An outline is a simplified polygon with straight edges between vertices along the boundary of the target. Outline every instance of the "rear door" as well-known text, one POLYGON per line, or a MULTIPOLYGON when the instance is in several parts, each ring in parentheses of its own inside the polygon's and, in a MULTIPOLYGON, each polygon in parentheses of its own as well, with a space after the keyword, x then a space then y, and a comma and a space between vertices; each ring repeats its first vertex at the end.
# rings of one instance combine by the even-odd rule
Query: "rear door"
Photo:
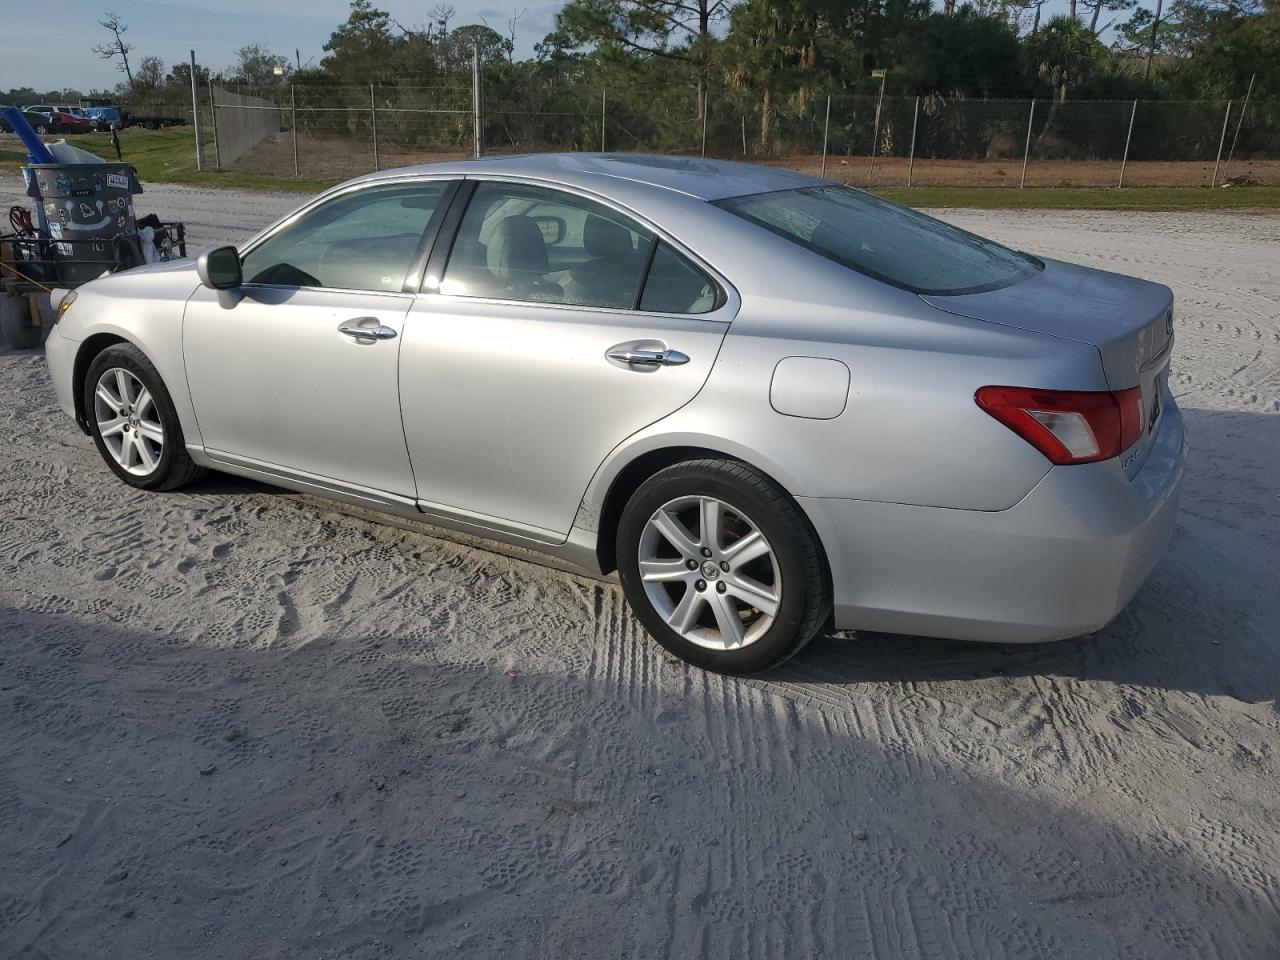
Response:
POLYGON ((433 253, 426 285, 409 312, 400 359, 400 392, 405 431, 422 510, 472 519, 548 542, 566 537, 590 478, 611 449, 629 435, 689 402, 705 382, 737 305, 736 295, 686 254, 629 215, 586 195, 515 183, 486 180, 475 185, 464 212, 456 207, 441 242, 456 238, 433 253))

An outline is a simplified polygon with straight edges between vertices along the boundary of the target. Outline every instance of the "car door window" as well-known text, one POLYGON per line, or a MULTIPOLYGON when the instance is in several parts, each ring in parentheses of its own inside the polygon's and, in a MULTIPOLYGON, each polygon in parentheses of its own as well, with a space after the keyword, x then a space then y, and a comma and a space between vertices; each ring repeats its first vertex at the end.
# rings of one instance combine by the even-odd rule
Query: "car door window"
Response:
POLYGON ((712 311, 719 305, 719 287, 708 275, 665 242, 659 242, 646 278, 639 306, 641 311, 683 314, 700 314, 712 311))
POLYGON ((502 183, 479 183, 462 220, 440 287, 442 293, 460 296, 561 303, 579 306, 633 309, 654 237, 637 223, 603 204, 557 190, 502 183))
POLYGON ((370 187, 344 194, 311 210, 243 256, 242 271, 247 283, 395 292, 401 290, 422 236, 448 185, 444 180, 370 187))

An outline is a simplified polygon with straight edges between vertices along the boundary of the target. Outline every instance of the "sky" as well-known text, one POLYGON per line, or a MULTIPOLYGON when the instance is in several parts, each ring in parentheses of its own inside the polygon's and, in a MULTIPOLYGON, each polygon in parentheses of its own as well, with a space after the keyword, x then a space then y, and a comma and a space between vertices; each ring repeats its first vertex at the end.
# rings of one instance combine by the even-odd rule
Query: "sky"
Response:
MULTIPOLYGON (((296 48, 303 64, 319 65, 328 36, 349 12, 349 0, 77 0, 0 0, 0 91, 27 85, 41 91, 70 87, 82 90, 113 87, 122 77, 113 64, 98 59, 90 49, 111 37, 99 24, 107 11, 116 12, 129 27, 125 39, 136 46, 130 57, 160 56, 168 67, 187 58, 194 47, 199 64, 216 70, 233 65, 237 48, 253 42, 292 59, 296 48)), ((505 35, 509 18, 524 9, 517 26, 515 56, 524 58, 551 29, 562 0, 448 0, 457 12, 450 26, 484 22, 505 35)), ((424 25, 436 0, 378 0, 375 5, 409 28, 424 25)), ((1066 0, 1049 0, 1044 15, 1066 8, 1066 0)))

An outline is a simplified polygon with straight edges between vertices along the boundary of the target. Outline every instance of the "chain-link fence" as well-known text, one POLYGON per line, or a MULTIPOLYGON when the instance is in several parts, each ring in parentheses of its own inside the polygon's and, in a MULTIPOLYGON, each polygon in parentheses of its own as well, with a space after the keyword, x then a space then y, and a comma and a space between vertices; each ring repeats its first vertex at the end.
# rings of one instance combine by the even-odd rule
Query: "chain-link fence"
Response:
POLYGON ((515 97, 497 82, 492 97, 481 82, 478 108, 473 76, 463 74, 427 86, 408 83, 360 85, 279 83, 267 87, 201 88, 199 113, 216 146, 205 155, 205 166, 272 176, 337 180, 379 169, 485 154, 562 150, 673 153, 772 163, 864 186, 1119 186, 1280 185, 1280 101, 1099 101, 843 95, 790 96, 782 105, 764 94, 737 88, 709 89, 701 112, 697 92, 645 99, 625 90, 616 96, 577 77, 553 78, 541 86, 525 84, 515 97))

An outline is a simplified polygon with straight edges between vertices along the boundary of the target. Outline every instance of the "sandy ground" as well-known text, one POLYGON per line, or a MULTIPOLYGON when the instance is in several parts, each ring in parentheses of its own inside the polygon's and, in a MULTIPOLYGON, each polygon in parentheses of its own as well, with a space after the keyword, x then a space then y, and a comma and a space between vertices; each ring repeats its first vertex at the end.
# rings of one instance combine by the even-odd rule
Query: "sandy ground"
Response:
MULTIPOLYGON (((1195 444, 1183 509, 1169 551, 1130 608, 1095 637, 1031 648, 962 645, 879 634, 823 639, 775 674, 742 681, 688 670, 646 640, 616 587, 361 519, 261 486, 217 476, 179 494, 139 494, 112 479, 85 437, 58 414, 39 352, 0 357, 0 957, 596 957, 1104 958, 1273 958, 1280 947, 1280 716, 1280 415, 1280 219, 1274 215, 962 212, 949 218, 1019 246, 1168 282, 1180 296, 1175 384, 1195 444)), ((154 187, 141 207, 187 220, 197 247, 237 239, 298 199, 154 187)))

